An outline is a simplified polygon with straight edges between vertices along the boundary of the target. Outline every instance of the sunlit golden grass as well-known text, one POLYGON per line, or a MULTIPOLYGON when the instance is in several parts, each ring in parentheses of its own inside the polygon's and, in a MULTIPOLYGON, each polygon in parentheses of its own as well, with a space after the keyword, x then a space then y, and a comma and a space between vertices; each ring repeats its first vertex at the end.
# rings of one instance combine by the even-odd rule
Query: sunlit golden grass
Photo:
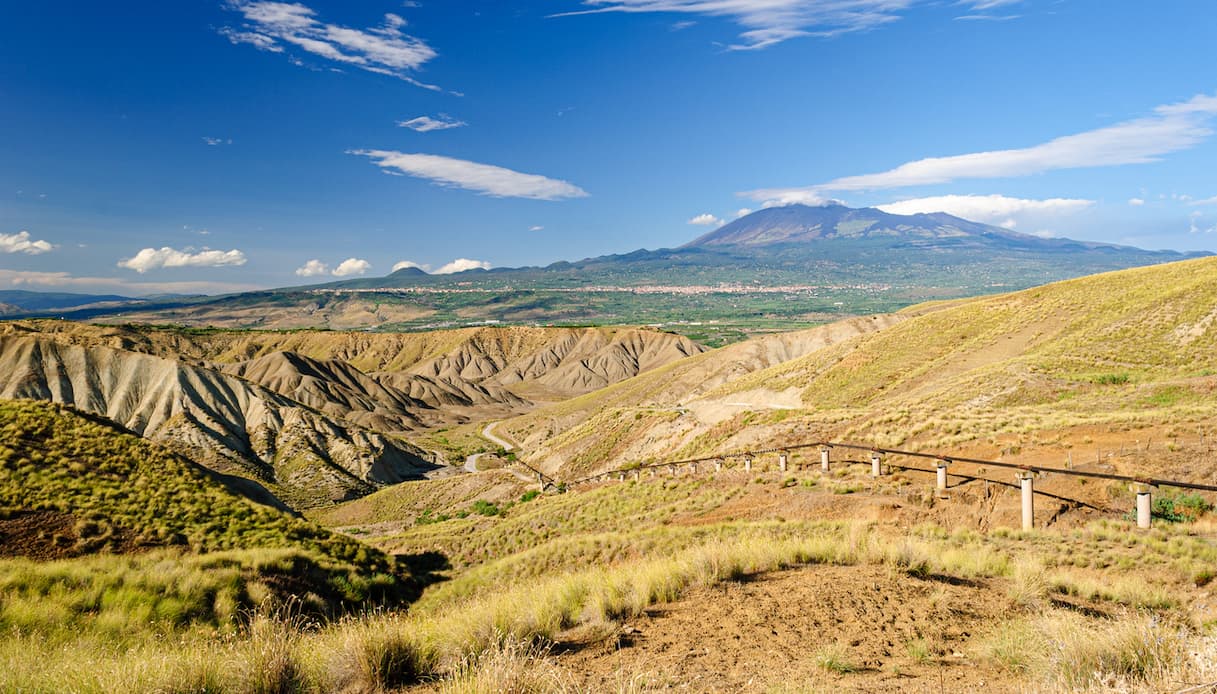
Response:
POLYGON ((1018 619, 999 626, 978 645, 979 655, 1002 668, 1020 675, 1044 689, 1052 691, 1152 691, 1173 690, 1197 669, 1190 652, 1204 644, 1204 639, 1184 626, 1156 615, 1131 613, 1114 620, 1094 622, 1067 610, 1051 610, 1038 615, 1018 619))
POLYGON ((1052 687, 1093 686, 1079 674, 1092 667, 1108 681, 1146 682, 1184 667, 1172 653, 1195 636, 1183 626, 1171 626, 1171 643, 1146 655, 1141 645, 1142 623, 1108 627, 1087 622, 1035 621, 1038 615, 1057 615, 1042 600, 1054 592, 1119 605, 1144 605, 1169 615, 1176 602, 1151 599, 1110 580, 1105 591, 1084 588, 1083 576, 1046 568, 1042 558, 1076 538, 1114 552, 1145 552, 1171 568, 1170 553, 1204 556, 1192 543, 1208 542, 1181 529, 1139 535, 1120 522, 1097 524, 1076 534, 951 531, 927 524, 902 534, 868 523, 771 523, 726 525, 701 535, 686 534, 689 529, 663 528, 690 545, 647 558, 627 559, 588 570, 583 560, 522 579, 494 580, 490 562, 486 574, 467 578, 460 589, 437 586, 408 614, 372 613, 323 625, 292 625, 288 631, 258 619, 212 633, 205 629, 162 627, 156 634, 117 640, 98 620, 80 622, 79 633, 47 641, 26 628, 12 633, 0 646, 0 688, 42 691, 68 688, 80 691, 155 690, 171 679, 216 691, 249 691, 256 670, 266 682, 289 683, 288 691, 373 690, 439 676, 448 691, 475 691, 483 683, 519 682, 520 687, 567 685, 535 650, 573 626, 609 624, 634 617, 651 606, 676 600, 692 589, 790 567, 813 564, 869 564, 889 567, 903 581, 939 575, 998 581, 1029 614, 982 646, 984 657, 1052 687), (1041 660, 1045 642, 1058 654, 1050 667, 1041 660), (67 665, 68 658, 89 665, 85 670, 67 665), (1090 639, 1091 651, 1069 639, 1090 639), (1043 675, 1054 667, 1064 674, 1043 675))
POLYGON ((762 436, 775 445, 809 431, 834 439, 924 449, 948 449, 1010 435, 1034 436, 1079 427, 1147 428, 1192 423, 1210 426, 1217 420, 1217 353, 1212 312, 1217 300, 1217 261, 1207 258, 1069 280, 1010 294, 980 298, 925 312, 891 326, 728 381, 698 398, 697 403, 733 402, 741 393, 800 391, 803 409, 749 412, 746 408, 728 419, 698 422, 688 416, 670 420, 662 405, 688 405, 692 387, 650 392, 644 378, 625 381, 607 391, 532 413, 518 423, 525 427, 560 421, 560 425, 532 454, 547 460, 561 459, 573 473, 625 464, 629 458, 679 458, 745 449, 762 436), (649 393, 661 407, 635 415, 621 393, 649 393))

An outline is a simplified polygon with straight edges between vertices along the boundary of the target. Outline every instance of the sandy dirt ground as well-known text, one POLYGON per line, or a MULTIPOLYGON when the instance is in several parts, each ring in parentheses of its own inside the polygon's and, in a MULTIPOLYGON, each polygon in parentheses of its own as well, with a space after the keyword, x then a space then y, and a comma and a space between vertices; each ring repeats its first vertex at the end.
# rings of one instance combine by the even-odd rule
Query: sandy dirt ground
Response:
POLYGON ((630 681, 658 690, 709 692, 830 691, 891 692, 970 691, 1021 691, 1026 685, 972 657, 970 643, 1008 615, 1012 607, 1004 592, 985 581, 964 581, 939 577, 915 578, 878 566, 816 566, 758 576, 754 580, 695 591, 677 602, 657 607, 624 625, 614 638, 586 637, 573 630, 555 648, 553 658, 588 691, 610 691, 630 681), (837 672, 821 663, 829 649, 838 649, 853 672, 837 672))

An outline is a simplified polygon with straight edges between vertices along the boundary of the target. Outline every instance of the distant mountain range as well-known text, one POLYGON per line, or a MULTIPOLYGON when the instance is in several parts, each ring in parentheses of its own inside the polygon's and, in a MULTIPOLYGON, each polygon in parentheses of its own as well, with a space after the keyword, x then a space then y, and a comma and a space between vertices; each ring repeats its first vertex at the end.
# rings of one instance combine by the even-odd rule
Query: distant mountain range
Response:
POLYGON ((121 315, 128 320, 236 327, 425 328, 495 323, 568 324, 619 324, 717 320, 818 322, 826 314, 882 312, 927 299, 960 297, 1028 287, 1089 274, 1180 260, 1211 254, 1145 250, 1126 246, 1029 235, 940 213, 905 215, 832 204, 818 207, 795 205, 763 209, 737 219, 678 248, 636 251, 535 267, 499 268, 433 276, 411 266, 388 275, 216 297, 162 297, 135 307, 95 302, 123 297, 99 297, 74 309, 47 306, 8 311, 8 315, 52 315, 83 319, 121 315), (803 294, 785 299, 717 297, 707 290, 724 285, 751 288, 802 288, 803 294), (605 291, 634 292, 638 287, 688 287, 703 297, 695 305, 669 292, 669 299, 630 297, 606 298, 605 291), (422 289, 434 292, 403 297, 400 289, 422 289), (338 296, 333 290, 364 290, 360 295, 338 296), (598 296, 580 295, 582 290, 599 292, 598 296))
POLYGON ((19 290, 0 290, 0 316, 48 310, 76 308, 89 305, 111 303, 128 303, 142 301, 129 297, 114 295, 97 295, 70 293, 38 292, 19 290))
POLYGON ((1127 247, 1039 237, 967 220, 944 213, 905 215, 890 214, 874 208, 857 209, 835 204, 814 207, 797 204, 788 206, 768 208, 749 214, 695 239, 681 248, 778 246, 792 244, 817 244, 845 240, 882 240, 928 247, 944 248, 977 246, 1055 250, 1062 248, 1106 248, 1145 252, 1127 247))
POLYGON ((587 285, 712 285, 723 282, 740 282, 760 285, 894 283, 927 286, 961 285, 979 289, 992 286, 1024 287, 1081 275, 1210 255, 1206 253, 1143 250, 1135 247, 1036 236, 971 221, 943 213, 896 215, 873 209, 832 204, 821 206, 793 205, 763 209, 740 218, 675 249, 646 250, 556 263, 543 267, 499 268, 436 276, 411 267, 382 278, 362 278, 329 283, 319 287, 360 289, 450 285, 459 282, 502 285, 507 282, 536 288, 587 285))

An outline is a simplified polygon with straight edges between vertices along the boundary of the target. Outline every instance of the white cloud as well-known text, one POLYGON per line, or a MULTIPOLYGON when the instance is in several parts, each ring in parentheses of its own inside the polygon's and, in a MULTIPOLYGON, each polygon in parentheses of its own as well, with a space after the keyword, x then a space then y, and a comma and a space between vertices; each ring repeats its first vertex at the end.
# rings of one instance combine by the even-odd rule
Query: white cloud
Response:
POLYGON ((394 264, 391 271, 395 272, 402 269, 411 268, 416 268, 429 273, 430 265, 425 264, 421 264, 411 261, 405 260, 407 261, 400 261, 394 264))
POLYGON ((1092 200, 1059 198, 1043 199, 1026 199, 995 195, 948 195, 907 200, 876 206, 881 210, 893 214, 903 215, 942 212, 965 219, 1022 231, 1045 237, 1057 236, 1057 232, 1049 227, 1065 222, 1068 216, 1091 207, 1096 203, 1092 200))
POLYGON ((7 253, 23 253, 36 255, 52 251, 56 246, 44 240, 32 240, 28 231, 23 230, 15 234, 0 234, 0 252, 7 253))
POLYGON ((242 251, 236 249, 225 251, 206 249, 195 251, 193 249, 177 250, 170 247, 163 247, 159 249, 143 248, 134 257, 118 261, 118 266, 134 270, 142 274, 152 269, 163 268, 240 266, 246 264, 246 258, 242 251))
POLYGON ((735 212, 735 218, 740 218, 752 213, 754 211, 749 208, 741 208, 735 212))
POLYGON ((1207 234, 1217 233, 1217 222, 1209 227, 1204 220, 1204 214, 1200 211, 1193 211, 1189 216, 1189 232, 1192 234, 1202 233, 1207 234))
POLYGON ((231 139, 218 138, 205 136, 201 138, 207 145, 212 146, 216 146, 225 144, 229 145, 233 144, 231 139))
POLYGON ((66 272, 19 271, 0 269, 0 286, 47 288, 69 288, 75 291, 102 293, 112 293, 133 296, 167 293, 194 294, 209 294, 228 293, 257 290, 265 287, 253 284, 201 281, 135 282, 113 277, 78 277, 66 272))
POLYGON ((348 258, 340 263, 333 270, 331 274, 338 277, 344 277, 354 275, 363 275, 371 268, 371 264, 367 260, 356 258, 348 258))
MULTIPOLYGON (((550 15, 557 17, 609 12, 640 13, 656 12, 721 17, 729 18, 745 30, 740 34, 741 42, 727 47, 732 50, 762 49, 790 39, 801 37, 829 37, 851 32, 871 29, 899 19, 899 12, 917 4, 933 4, 915 0, 585 0, 582 4, 593 8, 550 15)), ((1008 3, 992 0, 966 0, 963 4, 975 10, 984 10, 1008 3)))
POLYGON ((708 226, 712 225, 717 226, 722 226, 722 220, 709 213, 702 213, 688 220, 687 224, 696 225, 703 225, 708 226))
POLYGON ((473 269, 489 269, 493 266, 488 262, 477 260, 462 258, 458 258, 436 269, 434 274, 450 274, 473 269))
POLYGON ((421 116, 408 120, 398 122, 397 126, 408 128, 420 132, 428 132, 462 127, 467 125, 467 123, 452 118, 444 114, 440 114, 438 118, 432 118, 428 116, 421 116))
POLYGON ((1190 225, 1189 232, 1193 234, 1204 233, 1206 234, 1217 233, 1217 223, 1210 226, 1205 226, 1206 222, 1203 222, 1203 213, 1199 211, 1194 211, 1189 216, 1189 221, 1190 225))
POLYGON ((1128 200, 1128 205, 1133 206, 1143 206, 1145 203, 1144 199, 1133 197, 1128 200))
POLYGON ((243 32, 234 30, 228 27, 224 27, 219 30, 221 34, 228 38, 234 44, 247 44, 252 45, 260 50, 276 53, 282 52, 283 48, 276 43, 275 39, 270 36, 254 32, 243 32))
POLYGON ((531 232, 538 232, 543 230, 545 226, 537 225, 532 225, 534 226, 530 226, 528 230, 531 232))
POLYGON ((437 56, 436 52, 423 40, 404 34, 405 20, 394 14, 386 14, 381 27, 365 29, 353 29, 320 21, 313 9, 298 3, 257 0, 229 0, 226 8, 241 13, 246 24, 238 29, 224 27, 219 32, 235 44, 249 44, 261 50, 280 53, 287 47, 295 47, 327 60, 354 66, 367 71, 395 77, 424 88, 438 90, 436 86, 423 83, 409 75, 437 56))
POLYGON ((1217 196, 1199 200, 1190 201, 1188 204, 1193 206, 1208 205, 1217 205, 1217 196))
POLYGON ((773 189, 740 194, 762 201, 762 208, 800 204, 811 206, 823 206, 835 202, 833 199, 820 194, 809 188, 807 189, 773 189))
POLYGON ((295 270, 295 275, 303 277, 309 277, 325 275, 329 272, 329 266, 318 259, 310 259, 302 266, 295 270))
POLYGON ((982 11, 1019 3, 1023 0, 972 0, 972 2, 962 2, 959 4, 966 4, 971 6, 973 10, 982 11))
POLYGON ((435 155, 405 153, 394 151, 372 150, 352 150, 347 153, 371 158, 376 165, 385 169, 392 169, 408 175, 429 180, 437 184, 469 190, 496 197, 513 197, 546 200, 587 197, 588 193, 579 187, 565 181, 552 179, 539 175, 522 173, 501 167, 435 155))
POLYGON ((1153 115, 1086 132, 1062 137, 1027 148, 992 151, 916 160, 881 173, 845 177, 810 187, 754 190, 743 194, 754 199, 766 201, 784 201, 801 195, 820 196, 826 191, 849 191, 883 189, 945 183, 961 179, 978 179, 1026 176, 1054 170, 1157 162, 1162 155, 1194 147, 1212 134, 1209 123, 1217 113, 1217 95, 1199 95, 1187 101, 1157 107, 1153 115))

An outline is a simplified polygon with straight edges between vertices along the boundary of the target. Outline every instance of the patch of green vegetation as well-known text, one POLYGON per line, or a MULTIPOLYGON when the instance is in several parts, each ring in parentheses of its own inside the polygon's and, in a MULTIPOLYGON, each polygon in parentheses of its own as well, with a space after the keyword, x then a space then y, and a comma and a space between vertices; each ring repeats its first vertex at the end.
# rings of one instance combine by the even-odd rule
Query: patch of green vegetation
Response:
POLYGON ((1130 374, 1126 372, 1112 373, 1101 374, 1092 378, 1092 382, 1098 385, 1123 385, 1129 383, 1131 378, 1130 374))
POLYGON ((71 529, 50 538, 15 538, 38 556, 72 556, 137 552, 138 557, 79 557, 43 564, 25 560, 7 560, 0 568, 0 624, 23 628, 60 622, 66 630, 83 623, 106 630, 139 629, 146 623, 170 630, 190 625, 216 625, 266 600, 279 600, 289 593, 301 595, 310 610, 335 611, 353 606, 397 600, 407 588, 395 562, 378 550, 271 507, 258 504, 232 492, 209 471, 104 421, 52 404, 34 401, 0 401, 0 505, 8 518, 33 513, 57 514, 71 529))
POLYGON ((1177 386, 1167 386, 1158 389, 1149 396, 1142 399, 1142 403, 1149 406, 1156 407, 1170 407, 1178 403, 1186 394, 1185 389, 1177 386))
POLYGON ((505 509, 493 503, 479 499, 472 504, 471 511, 479 515, 492 517, 505 515, 505 509))
POLYGON ((1164 493, 1158 495, 1153 499, 1152 512, 1152 517, 1171 523, 1193 522, 1203 515, 1213 510, 1213 504, 1209 503, 1206 499, 1198 494, 1179 493, 1174 495, 1164 493))
POLYGON ((52 511, 72 516, 81 541, 75 548, 78 553, 136 547, 180 546, 198 552, 256 548, 296 548, 309 550, 378 570, 388 569, 388 559, 376 550, 278 510, 234 494, 205 469, 100 419, 88 417, 58 405, 35 401, 0 401, 0 507, 29 511, 52 511))

